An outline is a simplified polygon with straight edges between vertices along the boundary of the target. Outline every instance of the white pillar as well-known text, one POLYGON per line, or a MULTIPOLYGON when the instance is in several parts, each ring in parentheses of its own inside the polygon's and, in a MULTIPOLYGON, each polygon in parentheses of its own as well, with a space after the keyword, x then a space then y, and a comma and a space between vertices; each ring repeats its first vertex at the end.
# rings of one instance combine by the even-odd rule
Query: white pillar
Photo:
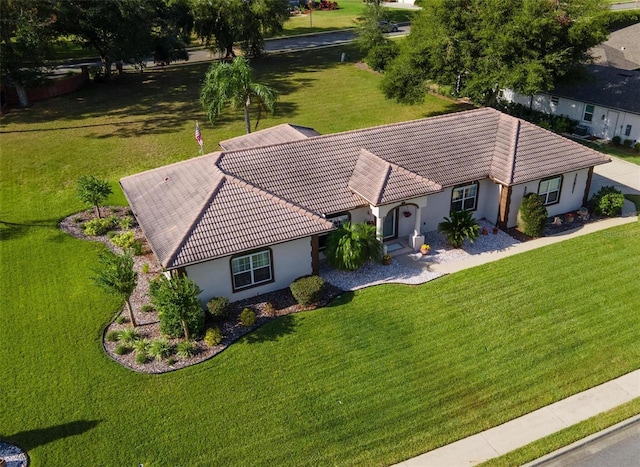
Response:
POLYGON ((411 238, 411 245, 414 250, 419 250, 422 244, 424 243, 425 239, 424 235, 420 235, 421 223, 421 211, 422 211, 421 207, 417 206, 416 209, 414 226, 414 230, 413 234, 411 238))

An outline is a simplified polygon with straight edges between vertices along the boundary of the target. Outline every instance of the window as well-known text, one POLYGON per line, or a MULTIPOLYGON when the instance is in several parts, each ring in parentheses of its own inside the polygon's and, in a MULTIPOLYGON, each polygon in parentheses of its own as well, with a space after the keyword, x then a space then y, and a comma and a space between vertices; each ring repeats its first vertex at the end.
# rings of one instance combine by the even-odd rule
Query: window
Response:
POLYGON ((632 128, 632 125, 626 125, 625 134, 624 132, 625 136, 630 136, 632 128))
POLYGON ((545 205, 555 204, 559 202, 560 192, 562 181, 562 176, 558 176, 556 177, 542 180, 539 185, 538 194, 545 205))
POLYGON ((594 106, 589 104, 585 106, 584 117, 583 115, 583 120, 588 122, 592 122, 593 118, 594 110, 594 106))
MULTIPOLYGON (((327 216, 327 220, 333 223, 333 224, 338 230, 345 222, 349 222, 351 218, 349 213, 341 213, 327 216)), ((329 234, 319 235, 319 249, 324 250, 326 246, 327 240, 329 234)))
POLYGON ((243 256, 232 258, 231 263, 234 291, 237 290, 255 286, 264 283, 272 281, 273 279, 271 260, 271 250, 263 250, 258 252, 243 256))
POLYGON ((476 209, 477 205, 478 182, 474 182, 473 184, 454 188, 452 193, 451 212, 456 211, 467 210, 472 211, 476 209))

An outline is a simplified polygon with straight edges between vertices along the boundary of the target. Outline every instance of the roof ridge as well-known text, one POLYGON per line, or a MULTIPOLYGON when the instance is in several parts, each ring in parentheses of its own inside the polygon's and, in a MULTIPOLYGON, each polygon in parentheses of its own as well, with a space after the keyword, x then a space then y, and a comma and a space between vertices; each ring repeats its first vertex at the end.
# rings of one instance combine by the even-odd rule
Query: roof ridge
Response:
POLYGON ((227 178, 227 175, 223 172, 214 164, 214 168, 222 174, 208 197, 206 198, 199 211, 187 229, 186 229, 184 234, 173 250, 171 250, 165 262, 169 264, 173 263, 181 249, 183 248, 194 229, 199 223, 203 216, 207 208, 220 190, 227 178))
POLYGON ((509 165, 509 184, 513 183, 514 179, 516 163, 519 138, 521 126, 521 120, 513 117, 511 117, 515 119, 515 124, 512 130, 512 136, 511 143, 508 156, 510 164, 509 165))

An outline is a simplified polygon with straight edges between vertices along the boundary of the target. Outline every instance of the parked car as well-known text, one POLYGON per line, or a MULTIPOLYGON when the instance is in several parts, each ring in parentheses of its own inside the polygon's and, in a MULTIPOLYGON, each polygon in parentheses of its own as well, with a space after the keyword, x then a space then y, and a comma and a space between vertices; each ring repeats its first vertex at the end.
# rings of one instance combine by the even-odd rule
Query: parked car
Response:
POLYGON ((398 32, 398 27, 397 23, 388 21, 387 20, 383 20, 381 21, 380 21, 378 26, 381 31, 385 33, 394 32, 398 32))

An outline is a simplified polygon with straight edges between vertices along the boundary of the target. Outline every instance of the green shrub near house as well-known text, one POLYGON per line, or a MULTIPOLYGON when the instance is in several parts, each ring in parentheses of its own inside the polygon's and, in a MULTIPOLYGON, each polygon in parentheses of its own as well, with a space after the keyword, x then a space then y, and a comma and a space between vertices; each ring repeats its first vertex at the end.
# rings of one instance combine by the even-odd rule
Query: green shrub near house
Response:
POLYGON ((224 320, 228 315, 230 301, 225 297, 214 297, 207 302, 207 308, 210 314, 214 320, 224 320))
POLYGON ((449 218, 445 217, 443 221, 438 224, 438 230, 446 236, 447 240, 453 248, 461 248, 465 240, 469 240, 472 244, 478 236, 480 228, 477 222, 470 211, 464 210, 452 212, 449 218))
POLYGON ((622 193, 613 186, 603 186, 598 192, 593 195, 589 202, 590 207, 596 214, 609 217, 615 216, 620 214, 624 203, 624 197, 622 193))
POLYGON ((517 228, 526 235, 536 238, 543 235, 548 216, 548 212, 541 199, 540 196, 535 193, 529 193, 523 197, 523 199, 517 215, 517 228))
POLYGON ((313 275, 299 278, 292 282, 289 288, 295 300, 300 304, 304 306, 308 306, 318 302, 325 287, 325 281, 319 276, 313 275))
POLYGON ((239 321, 241 325, 245 327, 249 327, 253 326, 256 322, 257 318, 256 319, 256 314, 252 309, 248 308, 244 308, 239 316, 239 321))

